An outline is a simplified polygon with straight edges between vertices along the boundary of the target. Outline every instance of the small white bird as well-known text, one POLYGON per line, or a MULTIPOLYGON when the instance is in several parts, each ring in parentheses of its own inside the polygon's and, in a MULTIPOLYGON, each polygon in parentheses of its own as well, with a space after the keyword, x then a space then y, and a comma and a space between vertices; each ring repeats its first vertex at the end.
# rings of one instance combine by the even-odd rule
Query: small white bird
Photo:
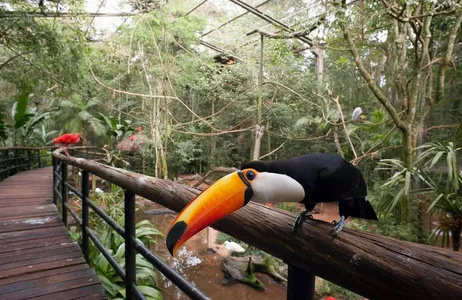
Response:
POLYGON ((352 115, 352 120, 354 121, 358 120, 358 119, 361 115, 363 112, 361 108, 362 107, 356 107, 353 112, 352 115))
POLYGON ((103 193, 105 192, 101 189, 97 187, 95 190, 95 193, 103 193))
POLYGON ((243 247, 238 244, 234 242, 225 241, 224 244, 224 245, 229 251, 241 253, 245 252, 245 249, 243 247))

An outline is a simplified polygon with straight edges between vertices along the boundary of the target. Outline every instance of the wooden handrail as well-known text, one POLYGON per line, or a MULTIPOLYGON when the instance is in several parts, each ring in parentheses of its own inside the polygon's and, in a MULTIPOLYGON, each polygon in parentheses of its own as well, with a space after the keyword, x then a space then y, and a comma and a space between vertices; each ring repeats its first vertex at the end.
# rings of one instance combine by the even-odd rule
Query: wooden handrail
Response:
MULTIPOLYGON (((250 202, 245 207, 216 223, 214 227, 283 260, 287 263, 300 268, 371 299, 417 299, 421 300, 452 299, 457 295, 462 295, 462 254, 440 248, 402 241, 369 233, 356 231, 345 228, 335 240, 329 235, 333 225, 317 220, 308 220, 297 234, 292 233, 291 227, 296 214, 250 202)), ((61 150, 56 150, 52 156, 66 163, 83 169, 130 191, 178 212, 192 199, 198 195, 201 191, 177 183, 151 177, 80 158, 70 158, 60 154, 61 150)))
POLYGON ((0 147, 0 151, 7 150, 45 150, 50 149, 59 148, 59 146, 46 146, 36 147, 18 146, 9 146, 7 147, 0 147))
MULTIPOLYGON (((44 150, 60 148, 60 146, 53 145, 51 146, 31 147, 25 146, 16 146, 0 147, 0 151, 7 150, 44 150)), ((70 151, 72 149, 76 149, 80 150, 85 149, 97 149, 103 151, 100 147, 90 146, 78 146, 76 147, 69 147, 70 151)))

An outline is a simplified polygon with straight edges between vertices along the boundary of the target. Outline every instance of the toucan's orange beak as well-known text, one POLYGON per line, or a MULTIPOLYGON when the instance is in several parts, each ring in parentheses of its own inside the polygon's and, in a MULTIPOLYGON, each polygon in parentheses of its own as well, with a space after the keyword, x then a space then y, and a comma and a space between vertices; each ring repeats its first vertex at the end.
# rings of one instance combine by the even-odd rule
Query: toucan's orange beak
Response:
POLYGON ((253 193, 252 189, 245 175, 250 170, 256 173, 257 172, 248 168, 247 170, 234 172, 220 179, 214 184, 204 191, 187 205, 179 214, 170 227, 166 240, 167 247, 171 255, 174 256, 179 247, 198 232, 228 215, 247 204, 252 197, 253 193))

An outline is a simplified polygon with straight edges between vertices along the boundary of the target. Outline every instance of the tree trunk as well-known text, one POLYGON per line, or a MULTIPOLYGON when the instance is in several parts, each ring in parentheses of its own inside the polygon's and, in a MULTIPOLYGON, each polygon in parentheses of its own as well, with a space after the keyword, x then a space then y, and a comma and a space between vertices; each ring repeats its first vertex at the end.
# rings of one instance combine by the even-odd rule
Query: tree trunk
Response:
POLYGON ((344 157, 344 153, 341 147, 341 145, 339 139, 339 132, 337 123, 336 122, 333 126, 334 142, 335 145, 338 153, 343 159, 344 157))
POLYGON ((256 124, 255 129, 255 141, 254 145, 253 152, 252 160, 259 160, 260 155, 260 151, 262 138, 264 134, 264 130, 265 126, 261 126, 258 124, 256 124))
POLYGON ((323 62, 324 55, 324 51, 320 46, 316 46, 310 51, 316 56, 315 65, 316 82, 317 92, 320 95, 322 91, 324 70, 324 60, 323 62))
MULTIPOLYGON (((417 139, 417 135, 414 135, 412 130, 410 129, 402 132, 402 159, 405 167, 410 169, 414 162, 414 154, 413 150, 417 139)), ((406 194, 408 195, 403 195, 403 199, 401 201, 400 222, 403 224, 409 223, 412 219, 411 204, 411 200, 410 193, 406 194)))
POLYGON ((255 137, 252 158, 252 160, 259 160, 260 155, 261 143, 264 132, 264 127, 262 124, 262 114, 263 106, 262 102, 263 102, 262 96, 263 80, 263 68, 264 46, 264 37, 261 33, 260 61, 260 65, 258 81, 258 90, 257 113, 257 121, 255 127, 255 137))

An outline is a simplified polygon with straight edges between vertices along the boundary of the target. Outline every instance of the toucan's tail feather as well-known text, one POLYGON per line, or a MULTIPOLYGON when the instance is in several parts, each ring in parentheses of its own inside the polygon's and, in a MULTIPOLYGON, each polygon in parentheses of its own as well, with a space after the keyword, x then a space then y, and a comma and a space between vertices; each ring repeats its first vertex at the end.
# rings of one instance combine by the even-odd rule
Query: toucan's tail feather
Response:
POLYGON ((349 199, 344 199, 339 202, 339 208, 340 214, 347 217, 349 216, 359 218, 375 220, 379 220, 372 206, 368 200, 364 197, 356 197, 349 199))

